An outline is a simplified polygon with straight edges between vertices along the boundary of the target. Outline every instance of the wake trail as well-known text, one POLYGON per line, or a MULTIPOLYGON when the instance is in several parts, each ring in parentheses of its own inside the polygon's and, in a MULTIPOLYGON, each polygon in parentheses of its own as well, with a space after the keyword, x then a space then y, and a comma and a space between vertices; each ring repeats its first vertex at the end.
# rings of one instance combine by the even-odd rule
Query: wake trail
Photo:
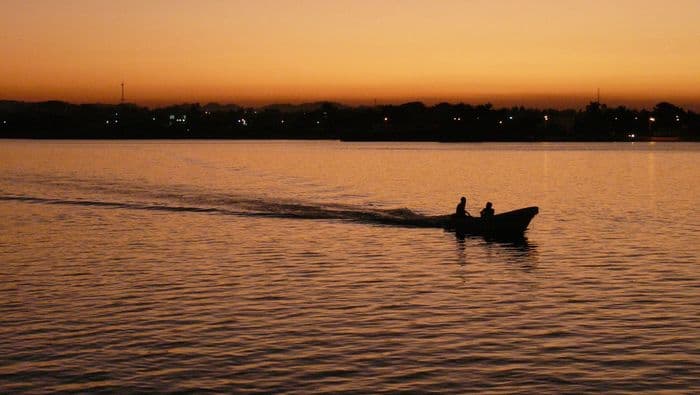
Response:
POLYGON ((246 217, 259 217, 289 219, 336 220, 374 224, 413 227, 443 227, 445 223, 445 216, 424 216, 407 208, 391 209, 370 209, 345 205, 329 205, 282 202, 272 202, 260 199, 247 198, 241 208, 219 207, 206 207, 194 205, 152 204, 143 203, 49 198, 20 195, 0 195, 0 201, 15 201, 35 204, 58 205, 66 205, 115 209, 139 210, 169 212, 180 212, 200 213, 246 217))

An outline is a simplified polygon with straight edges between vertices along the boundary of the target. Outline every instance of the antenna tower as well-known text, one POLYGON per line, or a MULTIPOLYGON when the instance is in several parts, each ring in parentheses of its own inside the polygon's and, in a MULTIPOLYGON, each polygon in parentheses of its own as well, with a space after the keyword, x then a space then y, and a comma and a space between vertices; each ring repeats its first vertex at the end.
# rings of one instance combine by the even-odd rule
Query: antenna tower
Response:
POLYGON ((121 85, 121 103, 123 104, 125 100, 124 89, 124 83, 122 80, 121 85))

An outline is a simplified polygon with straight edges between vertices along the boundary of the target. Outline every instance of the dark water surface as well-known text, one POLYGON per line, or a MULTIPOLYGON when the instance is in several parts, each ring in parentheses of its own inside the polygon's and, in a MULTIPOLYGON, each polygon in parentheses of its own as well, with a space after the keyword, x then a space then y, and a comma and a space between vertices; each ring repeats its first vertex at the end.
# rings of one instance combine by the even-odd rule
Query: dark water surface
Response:
POLYGON ((109 392, 210 390, 224 392, 464 392, 700 392, 700 144, 483 144, 187 141, 96 142, 14 141, 0 141, 0 392, 109 392), (489 242, 479 237, 462 239, 440 229, 396 226, 404 218, 452 212, 461 194, 467 194, 472 213, 490 199, 498 212, 534 205, 541 207, 522 243, 489 242))

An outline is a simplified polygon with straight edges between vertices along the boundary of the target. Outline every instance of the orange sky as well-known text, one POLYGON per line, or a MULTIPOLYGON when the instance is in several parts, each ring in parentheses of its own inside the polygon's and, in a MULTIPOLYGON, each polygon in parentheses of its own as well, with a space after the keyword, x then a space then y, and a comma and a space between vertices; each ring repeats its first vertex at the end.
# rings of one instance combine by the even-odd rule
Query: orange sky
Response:
POLYGON ((292 0, 152 0, 144 1, 122 0, 0 0, 0 99, 33 100, 57 99, 75 102, 119 102, 121 80, 126 80, 127 101, 148 105, 214 101, 247 104, 314 101, 323 99, 354 103, 421 101, 483 102, 489 100, 498 105, 578 106, 595 97, 596 88, 601 88, 603 102, 639 106, 665 100, 696 109, 700 107, 700 0, 526 1, 436 0, 432 1, 292 0))

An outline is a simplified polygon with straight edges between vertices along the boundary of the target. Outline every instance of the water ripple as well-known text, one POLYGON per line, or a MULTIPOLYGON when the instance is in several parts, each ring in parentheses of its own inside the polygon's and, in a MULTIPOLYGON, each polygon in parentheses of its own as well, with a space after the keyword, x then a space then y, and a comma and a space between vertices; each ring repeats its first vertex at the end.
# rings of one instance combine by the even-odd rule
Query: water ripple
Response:
POLYGON ((700 388, 700 282, 695 172, 700 164, 699 149, 629 149, 538 146, 532 149, 482 145, 392 145, 212 143, 184 144, 5 142, 0 148, 0 350, 0 393, 104 392, 347 393, 602 393, 696 393, 700 388), (490 199, 500 208, 538 204, 544 208, 523 240, 513 243, 459 237, 437 228, 382 226, 381 216, 436 214, 452 209, 466 184, 471 206, 490 199), (635 196, 623 204, 620 196, 635 196))

